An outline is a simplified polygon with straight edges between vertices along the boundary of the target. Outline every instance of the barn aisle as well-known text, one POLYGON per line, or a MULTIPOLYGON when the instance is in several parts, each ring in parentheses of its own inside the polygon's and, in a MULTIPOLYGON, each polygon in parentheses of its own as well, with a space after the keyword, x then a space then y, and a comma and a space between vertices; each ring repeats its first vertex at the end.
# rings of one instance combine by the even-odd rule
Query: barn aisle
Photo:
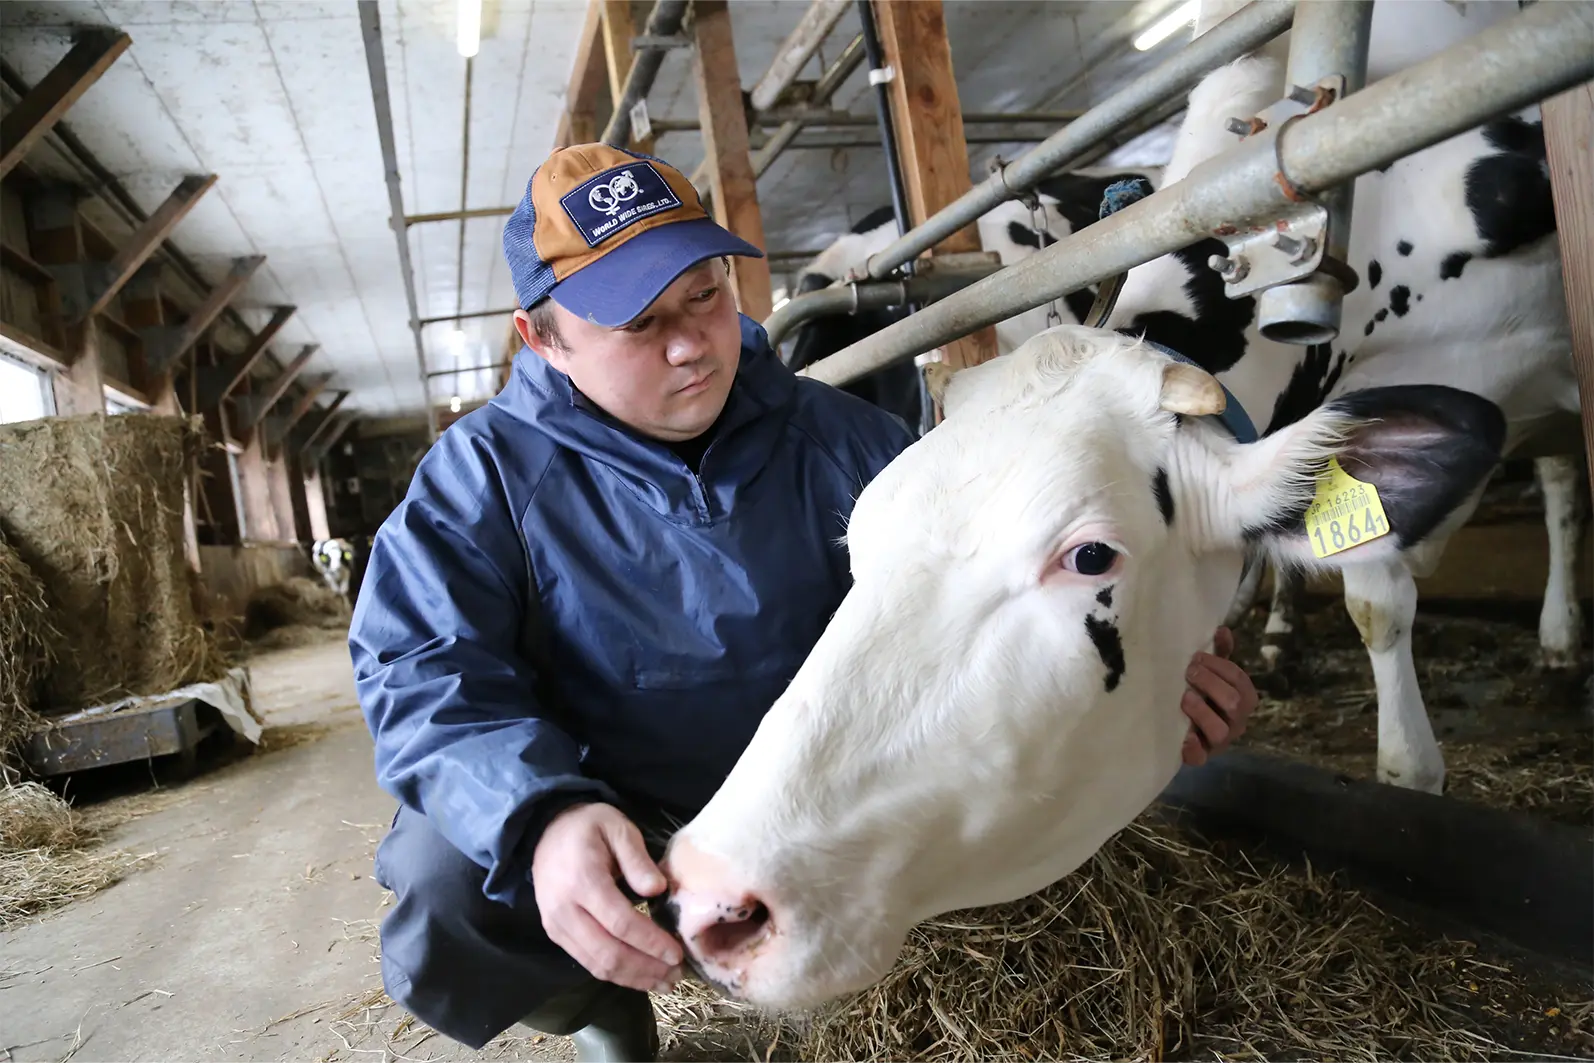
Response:
POLYGON ((130 818, 111 832, 106 844, 152 858, 115 886, 0 935, 0 1059, 235 1060, 340 1060, 387 1048, 413 1059, 497 1058, 560 1059, 567 1042, 505 1037, 478 1055, 406 1022, 403 1010, 381 1000, 374 923, 387 896, 371 877, 371 856, 392 815, 393 803, 373 782, 369 737, 359 716, 345 644, 334 635, 328 642, 258 656, 251 663, 259 708, 268 723, 266 748, 200 774, 192 782, 100 801, 86 807, 93 817, 130 818))

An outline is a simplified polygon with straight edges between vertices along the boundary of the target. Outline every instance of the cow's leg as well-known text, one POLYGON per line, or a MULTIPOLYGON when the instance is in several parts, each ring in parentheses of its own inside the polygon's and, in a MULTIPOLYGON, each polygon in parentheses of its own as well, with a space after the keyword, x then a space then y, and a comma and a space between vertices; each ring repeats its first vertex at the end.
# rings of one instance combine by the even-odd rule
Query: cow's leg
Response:
POLYGON ((1281 569, 1278 565, 1273 567, 1274 584, 1270 610, 1265 627, 1261 653, 1265 668, 1271 672, 1279 672, 1281 663, 1294 654, 1294 631, 1298 623, 1297 600, 1304 586, 1304 575, 1296 568, 1281 569))
POLYGON ((1412 630, 1418 597, 1414 577, 1404 561, 1398 558, 1388 563, 1347 566, 1343 571, 1346 606, 1367 647, 1377 689, 1379 717, 1377 767, 1378 781, 1437 794, 1443 791, 1445 765, 1422 698, 1412 652, 1412 630))
POLYGON ((1554 456, 1535 459, 1535 473, 1543 495, 1549 544, 1549 569, 1539 627, 1541 661, 1546 668, 1567 669, 1577 665, 1582 619, 1575 583, 1578 542, 1581 534, 1583 517, 1583 478, 1578 462, 1570 456, 1554 456))
POLYGON ((1253 606, 1264 573, 1269 566, 1266 557, 1258 551, 1252 551, 1247 554, 1241 579, 1223 624, 1231 629, 1238 626, 1253 606))

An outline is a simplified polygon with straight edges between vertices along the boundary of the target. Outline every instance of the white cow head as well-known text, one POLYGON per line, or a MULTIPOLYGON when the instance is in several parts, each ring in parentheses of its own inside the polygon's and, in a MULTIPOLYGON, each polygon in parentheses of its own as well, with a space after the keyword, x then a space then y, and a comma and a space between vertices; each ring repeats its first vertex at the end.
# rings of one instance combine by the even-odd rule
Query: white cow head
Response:
MULTIPOLYGON (((1019 898, 1069 873, 1151 803, 1178 769, 1187 722, 1178 707, 1190 656, 1209 643, 1234 590, 1245 542, 1259 539, 1287 558, 1310 558, 1301 522, 1319 468, 1335 453, 1349 472, 1376 483, 1395 528, 1418 527, 1482 481, 1499 450, 1499 414, 1490 403, 1446 389, 1393 389, 1351 397, 1257 443, 1241 445, 1201 415, 1221 410, 1225 396, 1211 376, 1118 333, 1064 325, 950 381, 944 422, 904 452, 861 492, 847 533, 855 586, 709 806, 676 835, 664 861, 672 892, 656 916, 679 931, 699 972, 738 997, 770 1007, 806 1007, 866 986, 886 973, 912 925, 939 912, 1019 898)), ((1398 550, 1401 537, 1392 533, 1337 556, 1333 563, 1398 550)))

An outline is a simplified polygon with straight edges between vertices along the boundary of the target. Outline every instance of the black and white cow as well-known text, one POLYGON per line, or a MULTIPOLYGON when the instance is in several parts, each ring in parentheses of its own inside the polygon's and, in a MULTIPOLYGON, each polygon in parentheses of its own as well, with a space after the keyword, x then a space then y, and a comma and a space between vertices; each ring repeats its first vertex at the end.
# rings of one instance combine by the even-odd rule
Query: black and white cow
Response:
POLYGON ((355 558, 353 545, 347 539, 334 538, 315 541, 312 547, 312 562, 330 590, 348 600, 355 558))
MULTIPOLYGON (((1096 221, 1106 187, 1128 179, 1142 183, 1144 194, 1152 192, 1161 173, 1155 168, 1131 172, 1081 170, 1047 179, 1036 186, 1042 214, 1040 232, 1030 210, 1019 202, 1006 202, 979 218, 977 225, 984 251, 996 251, 1003 265, 1010 265, 1096 221)), ((815 291, 862 272, 869 258, 893 242, 898 235, 892 209, 888 205, 870 212, 805 267, 798 277, 798 294, 815 291)), ((790 367, 797 371, 852 344, 907 316, 903 306, 812 319, 794 331, 790 367)), ((918 366, 904 361, 844 386, 849 391, 902 417, 910 425, 918 425, 922 414, 918 366)), ((1048 307, 1038 307, 996 325, 998 352, 1005 355, 1046 326, 1048 307)), ((1093 302, 1095 292, 1087 290, 1069 294, 1058 308, 1065 323, 1081 322, 1093 302)))
MULTIPOLYGON (((1205 264, 1224 244, 1212 238, 1131 271, 1108 326, 1176 349, 1216 375, 1247 409, 1265 436, 1285 429, 1336 396, 1381 386, 1443 384, 1477 393, 1498 405, 1505 415, 1507 456, 1546 425, 1579 409, 1542 128, 1535 106, 1471 130, 1356 180, 1349 257, 1361 283, 1345 299, 1341 333, 1332 344, 1304 348, 1268 341, 1256 330, 1254 298, 1227 299, 1222 278, 1205 264)), ((1367 645, 1379 694, 1379 779, 1436 793, 1443 789, 1444 763, 1424 706, 1410 647, 1417 596, 1414 577, 1433 570, 1449 535, 1469 518, 1479 499, 1475 492, 1436 527, 1400 530, 1401 551, 1373 562, 1342 567, 1347 606, 1367 645)), ((1224 123, 1264 112, 1285 94, 1281 64, 1273 57, 1255 56, 1218 70, 1196 86, 1164 180, 1168 186, 1237 143, 1224 123)), ((1551 457, 1537 461, 1551 543, 1551 569, 1539 628, 1546 664, 1568 666, 1577 656, 1582 623, 1573 582, 1580 476, 1575 457, 1551 457)), ((1420 60, 1514 12, 1515 4, 1450 5, 1439 0, 1404 0, 1375 6, 1368 80, 1420 60)), ((1285 633, 1295 580, 1281 578, 1269 632, 1285 633)))

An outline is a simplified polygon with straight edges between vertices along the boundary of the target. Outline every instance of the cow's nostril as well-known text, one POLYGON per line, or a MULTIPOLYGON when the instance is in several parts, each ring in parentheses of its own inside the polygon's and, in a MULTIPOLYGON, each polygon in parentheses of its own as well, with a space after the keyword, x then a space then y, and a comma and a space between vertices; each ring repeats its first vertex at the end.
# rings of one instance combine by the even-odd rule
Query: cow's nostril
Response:
POLYGON ((729 911, 716 921, 701 929, 695 937, 697 946, 705 955, 712 956, 733 954, 742 950, 765 933, 770 921, 770 913, 766 905, 759 901, 750 900, 742 906, 729 911))

